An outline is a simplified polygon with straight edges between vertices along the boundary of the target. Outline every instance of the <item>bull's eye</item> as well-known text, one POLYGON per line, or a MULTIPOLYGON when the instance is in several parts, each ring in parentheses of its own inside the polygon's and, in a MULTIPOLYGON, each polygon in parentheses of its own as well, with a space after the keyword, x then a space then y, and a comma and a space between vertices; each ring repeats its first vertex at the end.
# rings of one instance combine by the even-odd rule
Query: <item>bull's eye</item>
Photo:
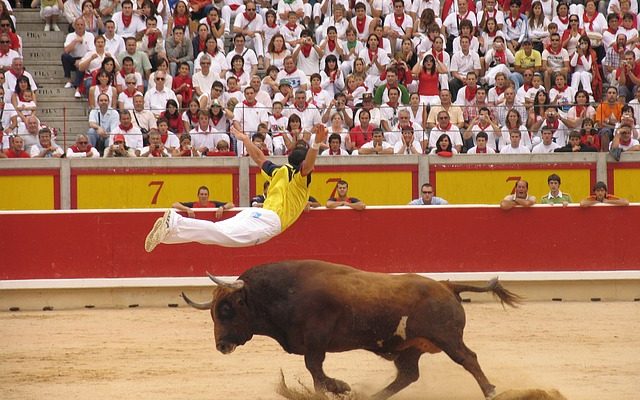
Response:
POLYGON ((219 318, 223 320, 227 319, 231 319, 234 315, 235 313, 229 302, 225 301, 218 306, 217 314, 219 318))

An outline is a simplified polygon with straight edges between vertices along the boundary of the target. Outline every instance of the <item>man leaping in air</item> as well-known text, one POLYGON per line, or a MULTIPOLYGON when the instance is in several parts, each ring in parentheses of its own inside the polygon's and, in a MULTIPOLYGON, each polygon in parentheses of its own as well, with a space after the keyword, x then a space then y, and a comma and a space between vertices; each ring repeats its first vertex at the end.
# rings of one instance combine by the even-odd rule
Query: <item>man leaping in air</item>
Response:
POLYGON ((247 134, 232 127, 230 132, 243 142, 247 151, 256 164, 261 168, 263 176, 271 182, 265 202, 262 209, 248 208, 231 218, 218 222, 181 217, 174 209, 167 210, 163 216, 156 221, 145 242, 145 250, 150 253, 159 243, 170 244, 193 242, 205 244, 213 244, 226 247, 245 247, 264 243, 285 230, 295 222, 307 206, 310 191, 311 175, 318 153, 319 145, 325 141, 327 134, 325 126, 318 125, 315 141, 309 149, 297 147, 288 155, 288 164, 278 166, 269 161, 259 148, 255 146, 247 134))

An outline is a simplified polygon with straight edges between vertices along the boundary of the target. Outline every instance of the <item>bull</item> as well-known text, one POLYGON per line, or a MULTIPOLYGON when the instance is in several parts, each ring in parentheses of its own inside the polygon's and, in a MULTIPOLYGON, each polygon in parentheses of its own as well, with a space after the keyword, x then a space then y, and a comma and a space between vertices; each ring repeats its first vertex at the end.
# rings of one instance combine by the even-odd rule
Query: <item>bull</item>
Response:
POLYGON ((422 354, 444 351, 452 360, 465 368, 477 381, 486 399, 495 397, 495 386, 490 383, 481 369, 475 353, 464 344, 465 313, 461 303, 460 292, 491 292, 504 304, 515 307, 521 298, 503 288, 496 278, 483 288, 430 279, 413 274, 398 275, 364 272, 351 267, 314 260, 281 262, 253 267, 242 274, 236 281, 229 283, 208 275, 216 284, 212 300, 206 303, 196 303, 182 293, 184 300, 193 308, 210 311, 214 324, 214 333, 217 350, 227 355, 256 335, 268 336, 276 340, 286 352, 304 356, 305 365, 312 377, 315 391, 339 394, 350 391, 349 384, 325 375, 323 364, 327 352, 340 352, 357 349, 368 350, 395 363, 397 375, 394 381, 373 396, 375 400, 386 399, 419 379, 419 359, 422 354))

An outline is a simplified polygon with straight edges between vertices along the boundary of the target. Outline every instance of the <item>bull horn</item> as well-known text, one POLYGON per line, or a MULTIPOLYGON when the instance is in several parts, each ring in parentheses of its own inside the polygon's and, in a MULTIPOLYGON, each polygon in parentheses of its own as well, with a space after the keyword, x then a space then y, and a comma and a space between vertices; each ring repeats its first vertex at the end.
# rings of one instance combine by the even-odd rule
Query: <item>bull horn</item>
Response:
POLYGON ((231 283, 223 281, 218 278, 207 272, 208 277, 215 283, 219 286, 230 289, 242 289, 244 286, 244 281, 243 281, 239 279, 234 282, 231 283))
POLYGON ((213 301, 212 301, 205 303, 197 303, 193 301, 183 292, 181 294, 186 303, 192 307, 201 310, 210 310, 213 304, 213 301))

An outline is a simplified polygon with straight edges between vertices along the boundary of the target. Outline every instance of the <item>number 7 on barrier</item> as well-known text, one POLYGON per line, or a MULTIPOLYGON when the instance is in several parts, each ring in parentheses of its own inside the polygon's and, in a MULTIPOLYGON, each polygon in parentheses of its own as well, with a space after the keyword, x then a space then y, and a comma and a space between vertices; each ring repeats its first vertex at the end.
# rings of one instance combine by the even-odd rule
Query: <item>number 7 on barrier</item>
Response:
POLYGON ((164 184, 164 181, 151 181, 150 183, 149 181, 148 187, 154 186, 158 186, 158 187, 151 201, 152 206, 153 205, 157 204, 157 202, 158 196, 164 184))

